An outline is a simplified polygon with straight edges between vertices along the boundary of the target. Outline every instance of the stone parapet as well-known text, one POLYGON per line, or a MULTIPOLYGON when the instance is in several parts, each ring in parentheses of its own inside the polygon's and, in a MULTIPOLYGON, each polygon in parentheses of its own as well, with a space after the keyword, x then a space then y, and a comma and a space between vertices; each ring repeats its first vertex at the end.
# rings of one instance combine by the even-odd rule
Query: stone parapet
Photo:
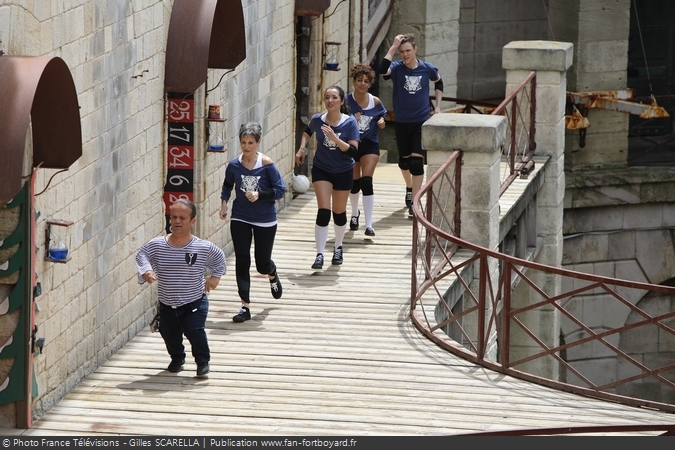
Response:
POLYGON ((572 66, 573 58, 573 46, 571 43, 550 41, 514 41, 504 46, 503 51, 502 67, 507 70, 520 70, 553 71, 564 72, 572 66))

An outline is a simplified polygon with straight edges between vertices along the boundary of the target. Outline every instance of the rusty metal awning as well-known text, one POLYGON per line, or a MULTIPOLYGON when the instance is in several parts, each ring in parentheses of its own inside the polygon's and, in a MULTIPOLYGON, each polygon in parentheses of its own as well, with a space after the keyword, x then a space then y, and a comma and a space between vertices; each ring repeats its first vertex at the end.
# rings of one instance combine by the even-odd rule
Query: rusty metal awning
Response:
POLYGON ((658 105, 655 98, 651 99, 649 104, 634 102, 634 89, 625 89, 616 91, 586 92, 579 93, 575 92, 567 92, 568 102, 589 109, 601 109, 610 110, 632 114, 644 119, 653 118, 664 118, 669 116, 666 110, 658 105))
POLYGON ((241 0, 174 0, 168 34, 165 67, 165 91, 192 93, 207 80, 207 68, 222 69, 233 69, 246 58, 245 26, 241 0))
POLYGON ((330 0, 295 0, 295 16, 318 16, 322 14, 330 5, 330 0))
POLYGON ((80 116, 76 88, 67 64, 61 58, 46 56, 6 56, 0 56, 0 97, 2 104, 0 111, 0 121, 3 130, 0 140, 0 205, 4 205, 20 191, 27 132, 32 122, 33 167, 66 169, 82 155, 82 141, 80 116))

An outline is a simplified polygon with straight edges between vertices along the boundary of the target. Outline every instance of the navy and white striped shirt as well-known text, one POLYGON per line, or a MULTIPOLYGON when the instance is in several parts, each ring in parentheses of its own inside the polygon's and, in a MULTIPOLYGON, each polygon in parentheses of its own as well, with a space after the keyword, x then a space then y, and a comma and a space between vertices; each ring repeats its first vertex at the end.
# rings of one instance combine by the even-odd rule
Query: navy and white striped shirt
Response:
POLYGON ((136 263, 138 271, 138 281, 140 285, 146 282, 141 276, 149 270, 153 271, 157 277, 159 301, 170 306, 179 306, 199 300, 205 292, 206 281, 203 275, 206 269, 211 270, 213 276, 220 277, 226 273, 226 259, 222 250, 213 243, 193 236, 192 240, 183 247, 175 247, 169 244, 165 235, 153 239, 141 247, 136 256, 136 263))

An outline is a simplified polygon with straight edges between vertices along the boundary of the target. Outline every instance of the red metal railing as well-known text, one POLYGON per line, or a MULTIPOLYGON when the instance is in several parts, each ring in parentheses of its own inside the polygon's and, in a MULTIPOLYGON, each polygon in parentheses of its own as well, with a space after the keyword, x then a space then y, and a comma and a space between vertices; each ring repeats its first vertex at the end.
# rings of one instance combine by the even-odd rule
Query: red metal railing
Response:
POLYGON ((519 175, 525 175, 531 171, 533 167, 532 157, 536 148, 535 137, 536 89, 536 72, 533 71, 515 88, 490 115, 504 115, 507 119, 507 136, 502 154, 502 158, 509 163, 505 166, 507 171, 501 174, 500 194, 504 192, 511 182, 519 175))
MULTIPOLYGON (((503 161, 507 162, 500 177, 500 195, 504 192, 515 178, 519 176, 525 176, 534 168, 533 156, 536 148, 535 135, 536 95, 536 72, 532 71, 524 79, 498 106, 488 102, 448 97, 443 97, 441 101, 455 104, 453 108, 443 110, 447 112, 451 112, 468 114, 475 113, 481 114, 502 115, 507 118, 507 134, 502 154, 503 161)), ((430 110, 434 110, 434 97, 430 97, 430 110)))
POLYGON ((582 273, 526 261, 475 245, 459 238, 459 185, 461 154, 458 150, 428 181, 414 199, 413 254, 411 289, 411 317, 416 326, 430 339, 449 351, 490 369, 547 386, 594 397, 675 412, 675 405, 662 400, 675 397, 675 312, 668 302, 675 300, 675 288, 582 273), (647 336, 653 337, 652 347, 674 351, 648 353, 635 347, 634 342, 647 336), (670 296, 664 301, 638 303, 647 294, 670 296), (592 370, 588 358, 604 365, 605 370, 592 370), (605 314, 584 314, 594 309, 605 314), (565 341, 558 338, 559 330, 564 332, 565 341))
MULTIPOLYGON (((424 190, 426 197, 425 213, 429 222, 435 223, 438 228, 448 230, 454 235, 460 235, 460 219, 461 155, 461 151, 455 151, 439 169, 434 172, 424 190)), ((422 252, 424 272, 419 272, 417 259, 413 258, 411 284, 413 288, 417 285, 419 275, 424 279, 428 273, 437 273, 434 264, 446 257, 450 257, 457 250, 457 246, 448 241, 435 240, 435 245, 428 245, 417 248, 422 252)), ((413 233, 413 242, 420 242, 420 238, 425 242, 431 242, 432 237, 427 230, 420 229, 414 220, 413 233), (424 233, 424 237, 417 236, 420 232, 424 233)))

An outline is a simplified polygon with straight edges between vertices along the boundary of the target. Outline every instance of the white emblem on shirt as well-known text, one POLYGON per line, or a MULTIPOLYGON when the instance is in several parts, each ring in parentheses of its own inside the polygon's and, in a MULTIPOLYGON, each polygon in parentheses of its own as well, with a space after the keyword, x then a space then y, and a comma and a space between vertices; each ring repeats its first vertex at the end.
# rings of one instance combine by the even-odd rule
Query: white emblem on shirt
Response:
POLYGON ((361 113, 358 122, 359 131, 361 134, 366 131, 370 128, 370 124, 373 118, 373 117, 362 114, 361 113))
MULTIPOLYGON (((337 144, 330 139, 326 136, 324 138, 324 146, 328 148, 330 150, 334 150, 337 148, 337 144)), ((335 133, 338 138, 340 137, 341 133, 335 133)))
POLYGON ((405 75, 405 79, 404 88, 411 94, 413 94, 420 90, 421 90, 421 82, 422 76, 411 76, 405 75))
POLYGON ((241 174, 241 187, 240 189, 244 192, 253 192, 258 191, 258 184, 260 176, 245 175, 241 174))

